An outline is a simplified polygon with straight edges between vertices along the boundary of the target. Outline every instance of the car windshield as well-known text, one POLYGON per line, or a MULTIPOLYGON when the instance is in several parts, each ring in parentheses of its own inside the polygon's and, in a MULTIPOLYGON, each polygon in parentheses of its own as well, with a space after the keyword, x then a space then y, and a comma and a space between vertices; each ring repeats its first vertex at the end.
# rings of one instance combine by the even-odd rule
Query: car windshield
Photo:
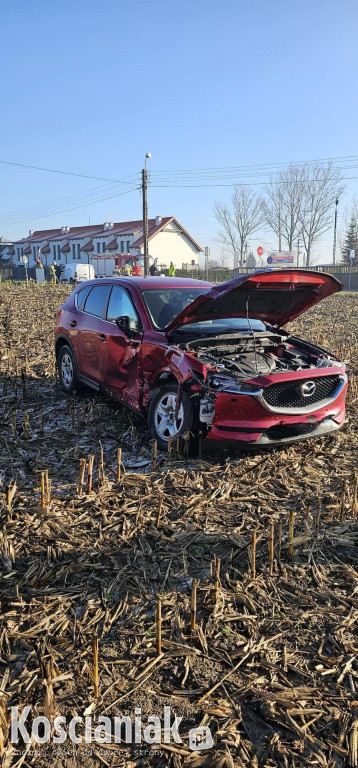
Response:
MULTIPOLYGON (((187 288, 167 289, 163 289, 143 291, 143 297, 149 312, 154 329, 163 329, 191 303, 200 295, 209 291, 198 288, 187 288)), ((261 331, 265 330, 265 324, 261 321, 252 319, 249 324, 246 318, 216 318, 182 326, 178 330, 185 330, 186 333, 213 335, 227 332, 229 333, 237 331, 261 331)))
POLYGON ((151 318, 154 328, 158 329, 162 329, 168 324, 200 295, 207 292, 209 288, 185 288, 167 289, 163 287, 163 289, 145 290, 142 294, 151 318))

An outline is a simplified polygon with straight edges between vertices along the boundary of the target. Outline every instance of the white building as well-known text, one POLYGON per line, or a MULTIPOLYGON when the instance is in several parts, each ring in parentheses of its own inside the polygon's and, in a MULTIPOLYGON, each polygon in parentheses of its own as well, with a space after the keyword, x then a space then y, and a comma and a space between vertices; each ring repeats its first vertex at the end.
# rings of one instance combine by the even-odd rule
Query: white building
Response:
MULTIPOLYGON (((30 268, 38 257, 46 266, 53 262, 65 264, 76 261, 89 263, 94 256, 102 255, 113 256, 123 254, 138 255, 143 254, 143 224, 141 220, 116 223, 108 222, 104 224, 79 227, 64 227, 60 229, 37 231, 30 230, 28 237, 14 242, 11 252, 15 264, 27 263, 30 268)), ((158 217, 148 220, 148 246, 149 254, 160 265, 168 267, 172 260, 177 269, 181 269, 184 265, 198 266, 198 255, 203 249, 182 226, 175 217, 158 217)))

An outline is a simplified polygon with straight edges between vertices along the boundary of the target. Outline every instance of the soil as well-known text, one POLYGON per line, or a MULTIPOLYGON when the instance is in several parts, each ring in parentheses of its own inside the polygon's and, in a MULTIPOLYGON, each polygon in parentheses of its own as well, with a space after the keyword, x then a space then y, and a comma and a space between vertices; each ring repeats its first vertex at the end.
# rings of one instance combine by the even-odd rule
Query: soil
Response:
POLYGON ((232 444, 203 443, 202 455, 195 460, 182 455, 158 453, 155 463, 146 423, 116 403, 87 391, 70 399, 63 394, 56 377, 53 344, 55 313, 70 290, 64 286, 4 284, 0 286, 0 412, 1 426, 0 501, 0 766, 104 767, 239 767, 358 766, 357 730, 358 726, 358 505, 357 501, 358 391, 358 294, 335 295, 290 325, 297 335, 330 350, 346 362, 350 382, 346 426, 330 437, 249 453, 232 444), (162 731, 157 744, 82 743, 11 745, 9 729, 11 706, 31 706, 28 729, 36 716, 91 717, 95 729, 101 716, 135 718, 135 708, 140 708, 143 728, 151 715, 163 719, 164 706, 170 706, 172 715, 183 718, 178 729, 183 743, 165 743, 162 731), (210 728, 214 746, 203 750, 189 748, 189 730, 202 726, 210 728), (93 474, 88 477, 88 456, 94 456, 93 474), (81 458, 86 468, 82 484, 80 476, 81 458), (118 448, 122 451, 118 476, 118 448))

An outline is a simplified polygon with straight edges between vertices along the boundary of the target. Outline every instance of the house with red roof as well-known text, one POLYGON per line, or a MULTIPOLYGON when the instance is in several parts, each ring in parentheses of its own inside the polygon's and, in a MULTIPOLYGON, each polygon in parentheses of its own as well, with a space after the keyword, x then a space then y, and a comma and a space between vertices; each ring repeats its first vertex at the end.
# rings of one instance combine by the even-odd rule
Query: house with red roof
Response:
MULTIPOLYGON (((93 257, 113 257, 123 254, 137 256, 143 255, 144 249, 143 224, 142 219, 117 223, 107 222, 103 224, 74 227, 65 226, 60 229, 30 231, 27 237, 14 242, 11 252, 14 264, 26 263, 31 268, 38 257, 45 266, 54 262, 62 264, 77 262, 90 263, 93 257)), ((198 256, 203 249, 193 237, 180 223, 175 217, 158 217, 148 220, 148 254, 159 266, 169 267, 171 260, 178 269, 198 266, 198 256)))

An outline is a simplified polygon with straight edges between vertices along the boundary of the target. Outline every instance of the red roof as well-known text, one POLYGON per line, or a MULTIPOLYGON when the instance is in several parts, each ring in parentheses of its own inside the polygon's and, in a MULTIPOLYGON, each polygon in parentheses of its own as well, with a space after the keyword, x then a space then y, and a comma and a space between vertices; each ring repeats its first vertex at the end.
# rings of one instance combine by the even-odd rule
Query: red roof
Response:
POLYGON ((93 241, 91 240, 89 240, 86 244, 82 246, 80 250, 82 251, 89 252, 93 251, 94 249, 93 241))
POLYGON ((106 250, 117 250, 118 248, 118 242, 116 238, 115 238, 106 246, 106 250))
MULTIPOLYGON (((134 235, 138 235, 137 239, 132 243, 131 247, 140 248, 143 244, 143 221, 141 219, 115 223, 111 229, 105 229, 103 224, 82 226, 78 227, 71 227, 69 232, 62 233, 62 229, 38 230, 31 235, 15 242, 16 245, 42 241, 65 241, 65 245, 61 249, 62 252, 68 252, 67 246, 69 240, 74 239, 82 238, 86 236, 90 238, 98 237, 134 235)), ((184 228, 174 216, 163 217, 158 225, 154 218, 148 220, 148 239, 150 239, 163 229, 170 222, 174 222, 178 227, 191 241, 199 251, 204 250, 184 228)), ((87 250, 84 245, 81 250, 87 250)))

